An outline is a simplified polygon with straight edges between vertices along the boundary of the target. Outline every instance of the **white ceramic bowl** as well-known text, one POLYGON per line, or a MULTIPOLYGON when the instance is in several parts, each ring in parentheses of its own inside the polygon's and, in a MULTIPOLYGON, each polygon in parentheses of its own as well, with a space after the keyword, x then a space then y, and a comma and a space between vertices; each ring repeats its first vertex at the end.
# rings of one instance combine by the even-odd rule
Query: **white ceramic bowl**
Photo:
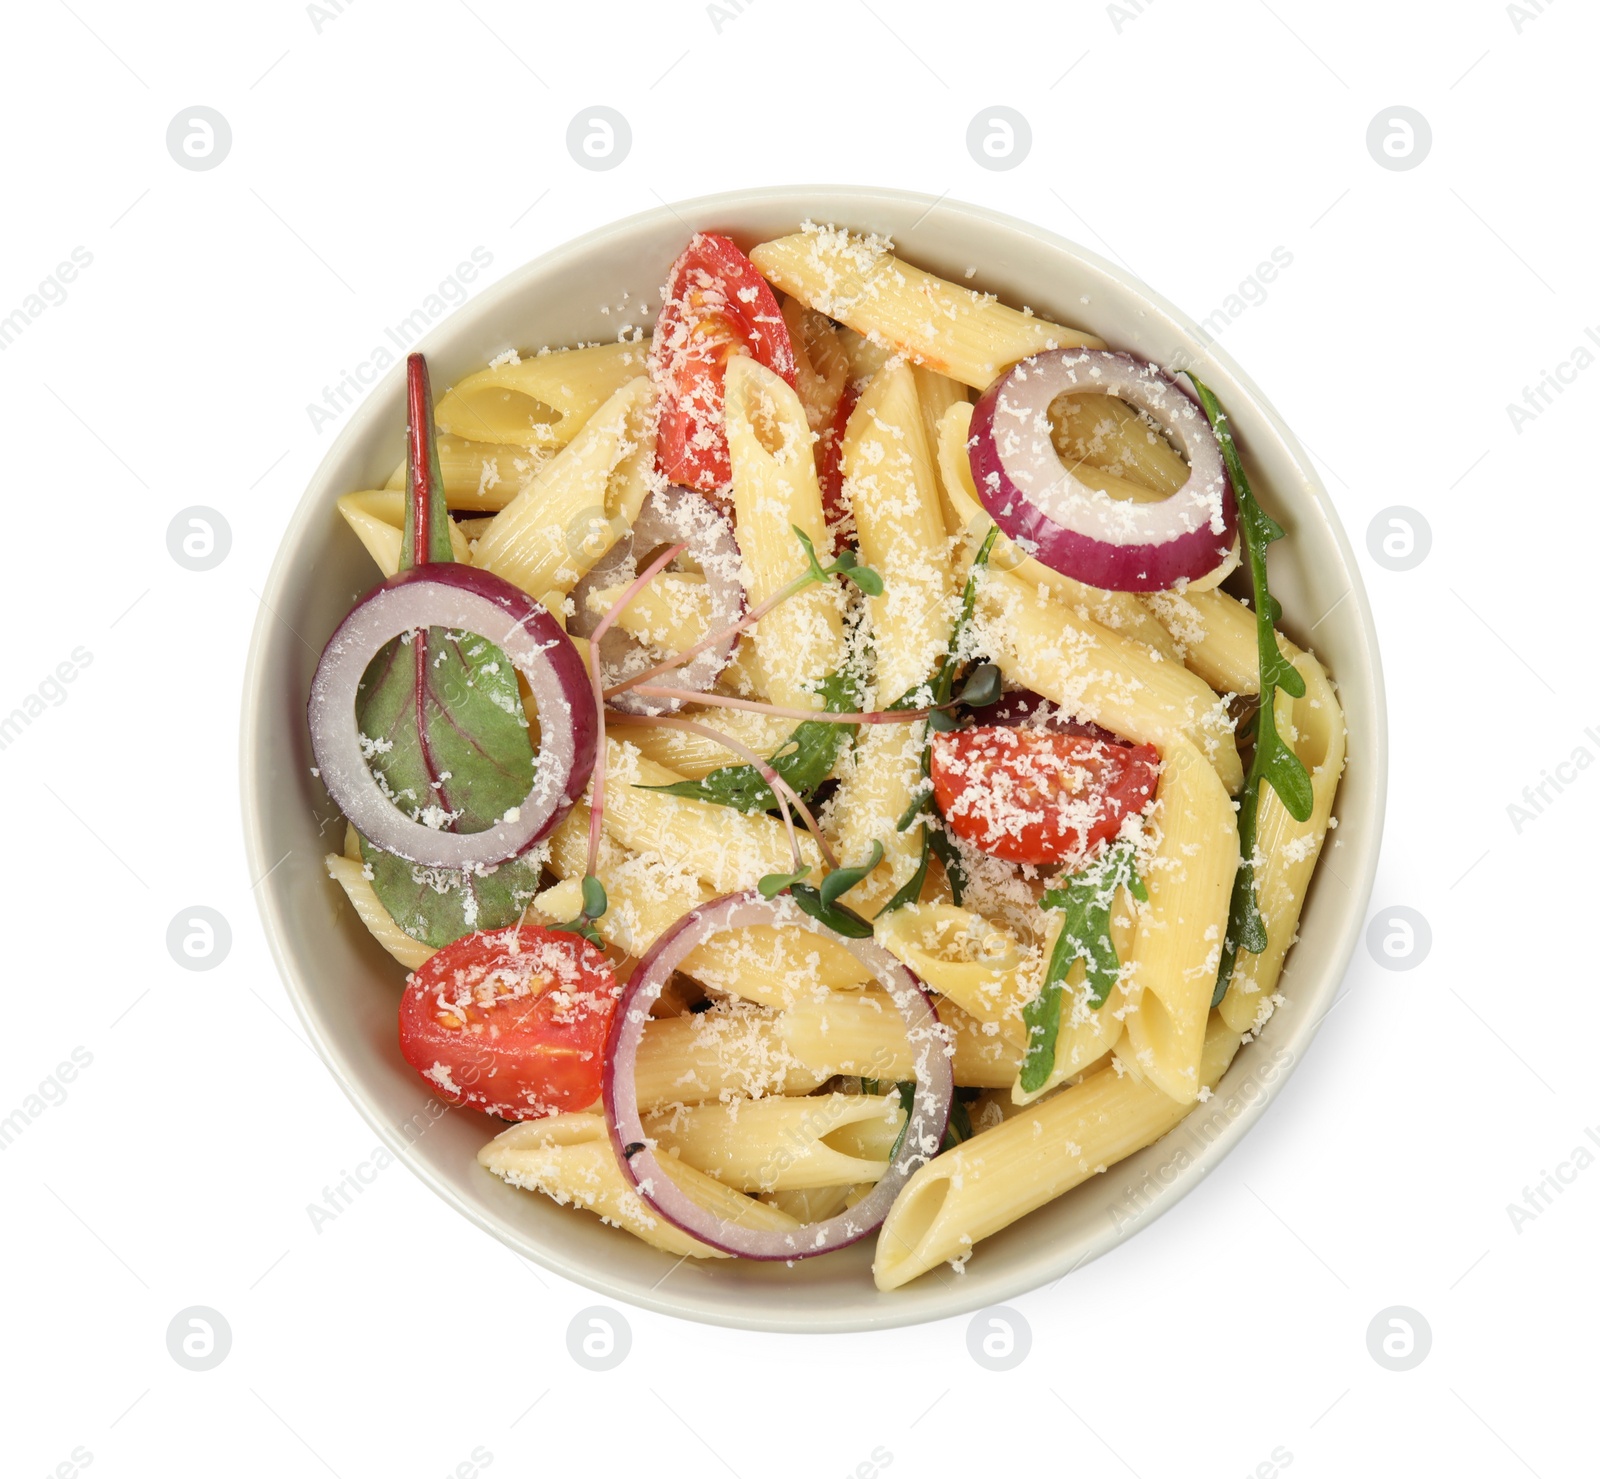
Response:
POLYGON ((1386 710, 1373 620, 1348 540, 1305 452, 1250 381, 1223 355, 1200 345, 1189 321, 1148 289, 1090 252, 1038 228, 982 208, 903 192, 852 186, 742 191, 651 211, 594 232, 520 268, 436 327, 423 341, 436 387, 447 386, 502 350, 614 338, 619 322, 598 310, 623 298, 654 309, 666 270, 694 229, 723 230, 746 248, 812 219, 890 235, 909 260, 1169 365, 1192 362, 1227 406, 1263 501, 1290 533, 1272 552, 1273 588, 1285 607, 1287 631, 1315 649, 1337 677, 1349 724, 1349 763, 1338 801, 1338 870, 1319 868, 1291 960, 1290 1003, 1238 1057, 1210 1105, 1164 1140, 981 1244, 959 1278, 941 1269, 890 1295, 876 1292, 869 1273, 873 1241, 793 1267, 737 1261, 675 1261, 594 1218, 509 1186, 477 1165, 475 1152, 502 1126, 473 1112, 453 1109, 431 1124, 429 1089, 397 1052, 396 1010, 403 974, 351 913, 321 861, 342 831, 325 827, 332 807, 314 777, 304 704, 317 653, 357 593, 376 583, 370 559, 334 510, 339 494, 381 484, 403 453, 404 366, 393 368, 352 415, 295 511, 267 585, 247 664, 241 736, 244 831, 266 934, 302 1021, 333 1073, 378 1133, 429 1185, 473 1222, 538 1263, 608 1297, 708 1323, 788 1331, 844 1331, 908 1324, 957 1315, 1016 1297, 1099 1255, 1182 1199, 1251 1127, 1307 1047, 1338 986, 1361 930, 1378 855, 1386 781, 1386 710))

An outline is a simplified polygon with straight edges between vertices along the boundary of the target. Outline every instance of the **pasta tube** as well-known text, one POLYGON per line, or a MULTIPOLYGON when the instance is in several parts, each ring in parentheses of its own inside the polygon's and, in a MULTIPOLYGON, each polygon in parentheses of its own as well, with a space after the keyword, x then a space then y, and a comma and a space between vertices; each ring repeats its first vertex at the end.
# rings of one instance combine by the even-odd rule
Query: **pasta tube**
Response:
POLYGON ((1141 911, 1125 980, 1127 1040, 1121 1052, 1154 1084, 1177 1102, 1192 1103, 1202 1086, 1201 1055, 1239 857, 1235 808, 1212 767, 1186 742, 1179 740, 1167 748, 1149 826, 1158 838, 1156 852, 1139 865, 1150 899, 1141 911))
MULTIPOLYGON (((798 396, 779 376, 747 356, 736 356, 727 367, 725 406, 738 540, 751 605, 769 598, 808 567, 794 528, 802 529, 819 552, 828 544, 809 427, 798 396)), ((834 583, 809 586, 754 626, 753 639, 765 690, 777 705, 814 709, 824 704, 814 685, 841 668, 845 656, 842 595, 834 583)))
MULTIPOLYGON (((948 646, 952 622, 949 547, 938 500, 936 479, 925 436, 914 374, 904 362, 886 366, 865 390, 849 420, 841 449, 845 494, 852 508, 862 560, 881 575, 885 589, 865 601, 875 654, 877 703, 884 707, 928 682, 948 646)), ((835 807, 840 855, 853 861, 869 857, 874 841, 882 844, 885 856, 876 869, 846 895, 853 907, 873 913, 917 872, 921 852, 921 830, 896 827, 923 781, 921 766, 925 725, 869 727, 858 741, 851 766, 843 775, 835 807)))
POLYGON ((494 519, 473 550, 473 563, 512 582, 537 599, 545 600, 552 591, 565 595, 610 547, 636 515, 646 493, 654 456, 654 435, 650 420, 652 395, 649 379, 641 376, 624 384, 599 408, 579 432, 494 519))
POLYGON ((1176 663, 1153 660, 1148 650, 1082 617, 1012 573, 985 571, 978 588, 978 611, 987 626, 992 651, 1010 682, 1037 691, 1079 719, 1092 721, 1126 738, 1167 748, 1191 743, 1210 761, 1231 793, 1243 785, 1243 770, 1224 703, 1202 680, 1176 663))
POLYGON ((648 340, 550 352, 497 364, 466 377, 446 392, 435 405, 435 422, 440 431, 476 442, 513 445, 533 449, 554 449, 569 444, 592 415, 624 385, 647 372, 650 345, 648 340))
POLYGON ((1104 347, 1098 338, 1002 305, 994 297, 952 284, 895 258, 887 239, 860 236, 832 227, 816 227, 757 246, 749 255, 764 277, 798 300, 912 361, 978 389, 984 389, 1007 367, 1030 354, 1057 347, 1104 347))
MULTIPOLYGON (((898 1082, 915 1078, 914 1056, 901 1016, 886 993, 870 986, 867 990, 797 997, 784 1008, 775 1029, 786 1050, 811 1071, 898 1082)), ((936 998, 935 1003, 940 1022, 950 1030, 953 1047, 952 1070, 956 1084, 973 1087, 1009 1086, 1021 1065, 1022 1047, 947 999, 936 998)))
MULTIPOLYGON (((479 1163, 515 1187, 545 1193, 559 1204, 581 1207, 674 1256, 713 1257, 731 1256, 707 1247, 659 1217, 627 1182, 617 1163, 602 1116, 581 1112, 522 1122, 504 1131, 478 1152, 479 1163)), ((699 1204, 718 1217, 755 1229, 789 1230, 799 1225, 796 1220, 777 1208, 745 1196, 682 1162, 663 1161, 667 1175, 699 1204)))
MULTIPOLYGON (((495 513, 505 507, 553 455, 551 450, 481 442, 440 434, 436 439, 447 505, 453 510, 495 513)), ((384 485, 387 490, 404 492, 407 481, 407 462, 403 458, 384 485)))
MULTIPOLYGON (((336 506, 348 525, 356 533, 386 579, 398 572, 403 535, 404 494, 381 490, 369 490, 345 495, 338 499, 336 506)), ((467 562, 470 557, 466 536, 450 520, 449 527, 453 553, 456 561, 467 562)))
MULTIPOLYGON (((1108 1067, 1017 1113, 919 1168, 901 1191, 879 1233, 873 1270, 878 1289, 893 1290, 946 1261, 963 1262, 978 1242, 1165 1135, 1182 1121, 1191 1106, 1173 1100, 1138 1076, 1108 1067)), ((1240 1036, 1214 1017, 1206 1036, 1200 1076, 1207 1088, 1219 1081, 1237 1049, 1240 1036)))
POLYGON ((877 1181, 888 1170, 888 1159, 906 1117, 898 1097, 840 1093, 802 1097, 775 1097, 682 1107, 644 1117, 645 1130, 660 1149, 727 1185, 749 1192, 767 1192, 877 1181))

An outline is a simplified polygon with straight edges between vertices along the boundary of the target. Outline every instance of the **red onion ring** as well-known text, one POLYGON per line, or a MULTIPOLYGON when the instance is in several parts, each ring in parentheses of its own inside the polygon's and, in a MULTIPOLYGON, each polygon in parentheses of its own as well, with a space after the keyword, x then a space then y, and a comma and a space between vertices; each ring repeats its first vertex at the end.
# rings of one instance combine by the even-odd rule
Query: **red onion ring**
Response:
POLYGON ((1235 535, 1236 505, 1219 446, 1202 410, 1180 385, 1156 367, 1112 350, 1051 350, 1018 362, 985 392, 974 409, 968 446, 975 487, 981 502, 1005 534, 1048 567, 1103 590, 1160 591, 1207 574, 1227 558, 1235 535), (1051 439, 1048 408, 1057 396, 1073 392, 1115 395, 1150 415, 1174 441, 1189 463, 1190 477, 1172 496, 1158 502, 1127 503, 1080 483, 1062 464, 1051 439))
MULTIPOLYGON (((572 592, 575 610, 567 629, 577 636, 589 637, 604 615, 588 610, 587 594, 625 580, 653 548, 683 542, 705 575, 711 598, 711 631, 733 626, 746 609, 741 560, 731 518, 711 498, 685 486, 669 485, 647 495, 629 533, 622 537, 572 592)), ((672 686, 700 692, 710 691, 731 659, 738 636, 733 632, 726 642, 711 646, 668 675, 672 686)), ((620 681, 650 661, 645 646, 615 625, 602 636, 600 657, 606 685, 620 681)), ((684 706, 684 700, 649 696, 626 690, 611 698, 611 707, 636 715, 649 716, 674 713, 684 706)))
POLYGON ((324 649, 311 686, 307 718, 321 780, 347 819, 378 848, 420 866, 468 870, 500 864, 528 850, 555 828, 584 790, 595 761, 599 725, 585 664, 550 612, 522 591, 491 572, 441 561, 398 572, 363 598, 345 618, 324 649), (528 680, 541 721, 541 740, 531 791, 514 816, 478 833, 459 833, 431 828, 406 816, 384 793, 366 761, 356 709, 357 688, 370 662, 391 639, 430 626, 474 633, 497 645, 528 680))
POLYGON ((936 1154, 943 1140, 954 1091, 948 1034, 916 976, 873 940, 839 937, 805 913, 786 894, 768 901, 753 890, 714 899, 690 912, 660 936, 635 967, 618 1002, 606 1049, 603 1103, 613 1147, 624 1176, 662 1217, 689 1235, 720 1251, 755 1260, 797 1260, 831 1252, 865 1237, 879 1227, 910 1174, 936 1154), (648 1141, 638 1106, 634 1067, 650 1008, 685 955, 708 938, 729 929, 772 924, 798 926, 839 941, 860 960, 887 991, 904 1018, 915 1056, 916 1087, 900 1154, 871 1192, 853 1207, 833 1217, 786 1231, 758 1231, 734 1225, 701 1207, 669 1178, 648 1141))

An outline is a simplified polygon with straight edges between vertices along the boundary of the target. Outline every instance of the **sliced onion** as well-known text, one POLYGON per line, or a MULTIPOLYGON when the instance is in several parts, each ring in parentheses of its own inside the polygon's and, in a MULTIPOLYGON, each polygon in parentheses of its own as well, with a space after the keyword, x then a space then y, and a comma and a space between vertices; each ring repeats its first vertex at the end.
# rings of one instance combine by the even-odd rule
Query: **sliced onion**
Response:
POLYGON ((624 1174, 651 1206, 676 1227, 709 1246, 734 1255, 759 1260, 797 1260, 831 1252, 867 1236, 882 1223, 898 1193, 914 1171, 937 1153, 947 1126, 954 1089, 948 1034, 916 976, 874 940, 839 937, 804 912, 786 894, 769 901, 753 891, 719 897, 690 912, 662 934, 633 970, 619 1000, 606 1050, 603 1103, 613 1146, 624 1174), (758 925, 798 926, 838 941, 851 951, 884 987, 904 1019, 914 1056, 916 1088, 899 1155, 873 1189, 853 1207, 830 1218, 785 1231, 755 1230, 734 1224, 701 1207, 668 1176, 647 1137, 638 1106, 635 1073, 637 1056, 651 1008, 684 958, 695 946, 724 931, 758 925))
POLYGON ((1219 446, 1202 410, 1180 385, 1157 368, 1120 352, 1076 349, 1047 351, 1018 362, 982 395, 974 410, 968 447, 976 492, 1001 531, 1048 567, 1102 590, 1159 591, 1206 575, 1227 558, 1235 537, 1236 507, 1219 446), (1065 468, 1053 445, 1048 410, 1057 396, 1073 393, 1111 394, 1147 413, 1175 443, 1191 468, 1186 483, 1168 498, 1146 504, 1119 500, 1083 484, 1065 468))
POLYGON ((575 646, 544 607, 504 579, 489 572, 454 563, 430 563, 398 573, 368 594, 346 617, 323 650, 311 687, 307 716, 321 779, 345 817, 376 847, 420 866, 468 870, 500 864, 528 850, 555 828, 586 787, 595 759, 599 724, 587 671, 575 646), (433 829, 406 816, 385 794, 367 763, 356 708, 359 684, 370 663, 390 640, 431 626, 473 633, 498 646, 530 683, 540 721, 540 743, 532 789, 522 804, 493 827, 472 834, 433 829))
MULTIPOLYGON (((710 631, 732 626, 744 614, 746 599, 741 573, 742 565, 733 526, 728 514, 706 495, 680 485, 669 485, 646 496, 630 533, 620 540, 572 592, 576 611, 567 626, 570 632, 587 638, 598 625, 603 614, 588 610, 588 594, 628 579, 652 549, 681 542, 704 573, 711 598, 710 631)), ((726 642, 710 647, 659 680, 671 686, 703 693, 712 689, 732 656, 738 634, 731 634, 726 642)), ((620 681, 654 662, 646 647, 615 625, 602 636, 600 656, 607 685, 620 681)), ((611 706, 628 713, 643 715, 669 714, 683 707, 684 700, 652 697, 626 690, 612 697, 611 706)))

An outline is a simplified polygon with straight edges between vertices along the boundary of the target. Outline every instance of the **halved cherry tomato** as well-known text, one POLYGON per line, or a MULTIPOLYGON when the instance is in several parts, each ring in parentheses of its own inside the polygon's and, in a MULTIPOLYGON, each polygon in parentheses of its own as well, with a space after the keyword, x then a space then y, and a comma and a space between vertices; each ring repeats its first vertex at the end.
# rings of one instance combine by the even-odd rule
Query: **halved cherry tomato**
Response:
POLYGON ((444 1098, 507 1119, 530 1119, 586 1108, 600 1097, 604 1047, 620 987, 603 953, 576 934, 526 925, 468 935, 438 951, 410 976, 399 1012, 401 1054, 444 1098))
POLYGON ((848 422, 859 398, 859 393, 853 382, 847 382, 841 395, 833 417, 819 439, 816 449, 820 490, 825 521, 830 528, 842 522, 849 510, 843 497, 842 446, 848 422))
POLYGON ((1003 726, 984 726, 934 735, 930 767, 936 805, 952 832, 983 852, 1012 862, 1048 866, 1082 858, 1096 845, 1116 835, 1126 817, 1144 812, 1154 798, 1161 757, 1151 745, 1134 746, 1082 735, 1003 726))
POLYGON ((650 370, 660 399, 657 445, 657 467, 669 480, 711 495, 726 489, 732 479, 724 416, 724 378, 729 357, 746 352, 794 386, 797 368, 789 334, 774 293, 746 256, 725 236, 698 232, 672 267, 665 288, 665 302, 655 327, 650 370))

